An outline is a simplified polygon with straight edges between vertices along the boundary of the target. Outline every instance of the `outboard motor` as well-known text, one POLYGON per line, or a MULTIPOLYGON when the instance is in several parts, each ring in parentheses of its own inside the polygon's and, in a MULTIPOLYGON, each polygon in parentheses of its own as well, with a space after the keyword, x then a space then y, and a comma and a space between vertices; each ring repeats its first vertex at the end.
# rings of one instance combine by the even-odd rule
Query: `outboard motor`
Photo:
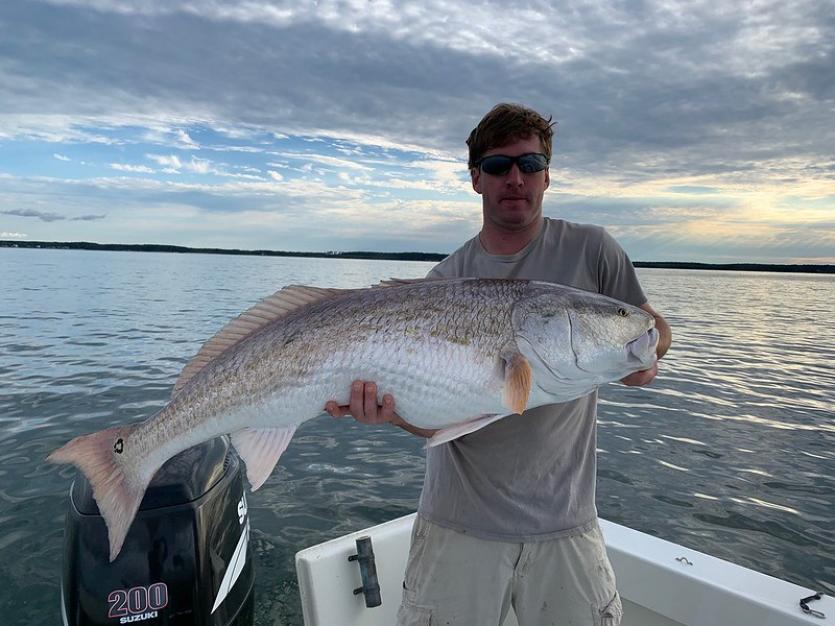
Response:
POLYGON ((149 486, 119 554, 113 563, 109 562, 107 530, 86 479, 80 473, 71 487, 65 534, 64 567, 62 585, 62 615, 65 626, 109 626, 117 624, 204 626, 249 626, 254 623, 253 568, 249 538, 249 521, 239 458, 231 450, 228 438, 221 437, 187 450, 169 460, 156 474, 149 486))

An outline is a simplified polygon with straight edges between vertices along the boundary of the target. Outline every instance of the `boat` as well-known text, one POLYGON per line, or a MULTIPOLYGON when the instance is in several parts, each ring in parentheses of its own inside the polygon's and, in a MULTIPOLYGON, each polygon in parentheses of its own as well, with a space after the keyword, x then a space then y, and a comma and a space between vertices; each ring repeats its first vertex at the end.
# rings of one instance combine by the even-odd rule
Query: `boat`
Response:
MULTIPOLYGON (((606 520, 600 520, 610 559, 615 572, 624 610, 623 626, 835 626, 835 598, 606 520)), ((399 606, 412 526, 415 513, 300 550, 296 555, 296 567, 305 626, 392 626, 399 606)), ((518 626, 512 610, 503 626, 518 626)))

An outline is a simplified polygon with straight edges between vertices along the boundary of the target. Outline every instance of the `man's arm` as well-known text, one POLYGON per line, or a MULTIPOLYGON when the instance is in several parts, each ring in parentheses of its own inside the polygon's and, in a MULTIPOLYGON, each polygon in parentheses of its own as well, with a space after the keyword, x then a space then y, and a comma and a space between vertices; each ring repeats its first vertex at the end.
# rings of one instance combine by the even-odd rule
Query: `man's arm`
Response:
POLYGON ((415 427, 404 420, 396 413, 394 400, 391 394, 384 394, 382 406, 377 404, 377 387, 374 382, 358 381, 352 382, 349 404, 340 406, 335 401, 328 401, 325 406, 325 410, 333 417, 338 418, 350 414, 359 422, 367 424, 376 424, 391 423, 415 435, 429 439, 437 431, 415 427))
MULTIPOLYGON (((659 337, 656 353, 658 359, 662 358, 668 350, 671 344, 672 335, 670 326, 662 316, 654 310, 648 302, 639 307, 646 311, 654 317, 659 337)), ((656 377, 658 370, 657 361, 651 368, 646 370, 635 372, 620 381, 627 386, 641 386, 649 384, 656 377)))

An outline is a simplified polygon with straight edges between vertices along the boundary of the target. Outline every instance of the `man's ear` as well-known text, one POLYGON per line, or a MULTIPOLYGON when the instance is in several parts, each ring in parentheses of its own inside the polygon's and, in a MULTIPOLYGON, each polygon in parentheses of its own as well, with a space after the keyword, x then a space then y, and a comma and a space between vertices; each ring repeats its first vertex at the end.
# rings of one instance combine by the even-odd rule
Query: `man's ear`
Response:
POLYGON ((549 168, 546 168, 545 172, 545 189, 549 188, 550 182, 550 177, 549 168))
POLYGON ((481 173, 480 168, 471 168, 470 172, 471 176, 471 180, 473 188, 478 194, 482 193, 480 186, 481 177, 481 173))

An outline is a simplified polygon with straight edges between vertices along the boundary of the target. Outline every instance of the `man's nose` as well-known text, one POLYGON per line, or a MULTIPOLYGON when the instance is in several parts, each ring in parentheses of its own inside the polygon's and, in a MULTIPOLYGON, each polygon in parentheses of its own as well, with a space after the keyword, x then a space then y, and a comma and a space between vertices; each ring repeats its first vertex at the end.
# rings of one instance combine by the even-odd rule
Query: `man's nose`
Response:
POLYGON ((506 175, 506 183, 510 185, 521 185, 524 181, 524 176, 516 163, 512 163, 510 168, 506 175))

